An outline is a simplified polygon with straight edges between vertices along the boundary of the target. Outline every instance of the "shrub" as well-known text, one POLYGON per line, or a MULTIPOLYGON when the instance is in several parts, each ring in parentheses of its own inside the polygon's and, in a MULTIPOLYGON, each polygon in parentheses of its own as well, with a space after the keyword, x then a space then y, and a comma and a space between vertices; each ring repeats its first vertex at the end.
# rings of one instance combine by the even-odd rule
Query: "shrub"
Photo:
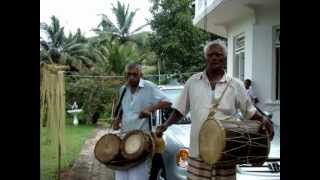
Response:
POLYGON ((91 78, 82 78, 78 79, 72 78, 66 78, 66 100, 69 105, 67 108, 70 109, 73 102, 77 102, 79 108, 83 109, 83 113, 79 117, 79 123, 96 123, 101 116, 108 115, 110 118, 112 106, 113 101, 115 101, 118 95, 120 85, 122 84, 122 80, 116 79, 107 80, 103 79, 91 78))

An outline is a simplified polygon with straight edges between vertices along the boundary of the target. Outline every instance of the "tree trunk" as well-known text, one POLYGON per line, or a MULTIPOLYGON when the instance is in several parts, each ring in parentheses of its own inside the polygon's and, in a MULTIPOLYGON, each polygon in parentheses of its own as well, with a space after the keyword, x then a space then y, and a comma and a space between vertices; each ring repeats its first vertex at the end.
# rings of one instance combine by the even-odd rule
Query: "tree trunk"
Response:
POLYGON ((99 112, 95 112, 92 117, 91 120, 92 124, 96 124, 100 116, 100 113, 99 112))

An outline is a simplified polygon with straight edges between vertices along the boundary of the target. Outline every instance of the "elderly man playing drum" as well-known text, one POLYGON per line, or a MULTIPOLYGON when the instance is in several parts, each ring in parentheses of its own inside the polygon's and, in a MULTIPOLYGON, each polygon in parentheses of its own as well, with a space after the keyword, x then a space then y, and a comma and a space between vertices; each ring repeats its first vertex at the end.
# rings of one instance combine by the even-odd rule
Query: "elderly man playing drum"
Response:
MULTIPOLYGON (((123 97, 120 105, 122 110, 121 118, 115 120, 113 129, 119 129, 121 124, 121 132, 126 133, 136 130, 142 130, 146 132, 150 132, 150 128, 148 120, 152 112, 156 111, 157 109, 166 108, 171 106, 170 100, 164 95, 156 85, 149 81, 142 79, 142 70, 140 65, 135 63, 128 63, 125 71, 127 79, 127 83, 120 88, 120 93, 123 97)), ((127 170, 117 170, 115 174, 115 180, 149 180, 150 165, 151 161, 149 159, 127 170)))
MULTIPOLYGON (((243 83, 239 80, 228 76, 224 70, 224 65, 227 54, 227 50, 224 44, 221 40, 216 40, 208 43, 204 48, 204 54, 206 61, 206 69, 202 72, 196 74, 189 78, 186 83, 183 92, 173 106, 174 111, 166 122, 157 128, 157 136, 161 136, 167 128, 189 112, 191 113, 191 122, 190 145, 188 167, 188 179, 193 180, 203 179, 204 180, 236 180, 235 163, 228 163, 220 164, 218 160, 211 164, 207 162, 210 157, 209 155, 207 160, 203 155, 208 148, 202 146, 210 146, 212 140, 217 139, 218 129, 209 128, 214 121, 207 120, 214 117, 214 119, 225 120, 232 119, 239 109, 246 120, 254 120, 259 122, 258 128, 267 133, 272 140, 273 134, 273 128, 271 120, 261 117, 257 112, 246 93, 243 83), (205 137, 206 142, 203 142, 203 137, 205 137)), ((218 151, 214 145, 212 151, 218 151)))

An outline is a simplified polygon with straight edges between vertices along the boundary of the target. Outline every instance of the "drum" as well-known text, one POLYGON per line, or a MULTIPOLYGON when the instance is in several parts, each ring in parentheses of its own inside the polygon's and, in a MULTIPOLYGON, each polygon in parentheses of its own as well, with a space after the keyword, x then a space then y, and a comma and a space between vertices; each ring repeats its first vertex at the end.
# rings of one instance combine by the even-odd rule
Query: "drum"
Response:
POLYGON ((133 130, 124 136, 123 140, 121 144, 121 153, 124 158, 128 160, 136 160, 136 159, 145 157, 149 154, 153 153, 154 149, 154 144, 152 136, 140 130, 133 130))
POLYGON ((222 164, 226 163, 241 164, 263 164, 267 158, 269 153, 270 147, 270 141, 266 132, 260 132, 260 125, 257 121, 251 120, 246 120, 240 121, 232 119, 222 121, 214 119, 209 119, 204 122, 201 128, 199 136, 199 150, 200 158, 206 162, 212 165, 216 163, 222 164))
POLYGON ((134 130, 125 135, 115 134, 110 133, 105 135, 98 140, 95 146, 94 151, 95 156, 97 160, 105 165, 109 168, 115 170, 126 170, 135 166, 141 163, 146 160, 148 156, 153 156, 155 145, 151 135, 139 130, 134 130))
POLYGON ((114 134, 107 134, 103 136, 102 136, 97 142, 94 149, 94 153, 97 160, 103 163, 106 163, 117 158, 117 157, 119 158, 120 153, 120 149, 121 141, 120 137, 114 134))

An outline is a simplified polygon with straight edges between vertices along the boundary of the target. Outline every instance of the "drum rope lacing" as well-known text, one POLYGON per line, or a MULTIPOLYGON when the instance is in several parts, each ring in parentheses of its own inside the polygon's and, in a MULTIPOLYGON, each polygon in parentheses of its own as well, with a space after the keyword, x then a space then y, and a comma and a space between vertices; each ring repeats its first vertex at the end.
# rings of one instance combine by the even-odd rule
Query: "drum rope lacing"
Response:
MULTIPOLYGON (((248 152, 247 156, 237 156, 230 154, 227 155, 242 161, 240 160, 245 159, 246 159, 246 162, 248 162, 251 160, 268 157, 266 156, 249 156, 251 149, 251 147, 257 147, 268 148, 268 146, 261 143, 254 142, 254 140, 264 139, 264 137, 251 137, 249 133, 247 134, 248 140, 249 141, 244 141, 238 140, 236 139, 243 138, 239 136, 239 137, 226 138, 226 140, 233 142, 243 143, 245 145, 238 146, 240 147, 233 148, 223 152, 223 154, 229 153, 235 150, 241 149, 242 148, 248 146, 248 152)), ((241 131, 233 130, 236 129, 236 128, 232 129, 229 129, 230 132, 235 132, 240 134, 243 135, 245 134, 244 131, 240 132, 241 131)), ((238 128, 241 128, 240 124, 239 126, 238 124, 237 127, 238 128)), ((226 163, 229 161, 224 161, 222 162, 226 163)), ((261 134, 259 133, 258 133, 256 134, 261 134)), ((228 162, 233 162, 231 161, 230 161, 228 162)))
MULTIPOLYGON (((254 140, 264 139, 264 137, 251 137, 249 133, 247 133, 248 139, 248 141, 244 141, 238 140, 237 139, 242 137, 225 138, 227 140, 235 142, 244 143, 244 145, 227 150, 229 151, 224 151, 223 154, 229 153, 229 152, 240 149, 247 146, 249 148, 247 156, 237 156, 230 154, 227 155, 234 158, 235 158, 241 161, 241 160, 245 159, 247 163, 248 162, 251 160, 259 159, 261 158, 265 158, 268 156, 249 156, 251 150, 251 146, 258 147, 267 148, 268 146, 261 143, 254 142, 254 140)), ((217 103, 212 106, 209 110, 209 112, 207 120, 214 120, 214 116, 217 111, 217 107, 218 107, 222 99, 232 80, 233 79, 231 79, 226 86, 226 87, 217 101, 217 103)), ((219 163, 227 163, 234 162, 234 160, 227 160, 223 161, 219 161, 219 163)), ((229 129, 229 131, 235 132, 241 134, 241 135, 245 135, 245 133, 244 132, 240 132, 235 130, 229 129)), ((224 129, 220 121, 217 121, 218 124, 224 129)), ((240 125, 236 125, 239 126, 236 128, 241 128, 241 126, 240 125)), ((223 119, 226 120, 230 118, 228 118, 223 119)), ((259 134, 261 133, 256 133, 259 134)))

